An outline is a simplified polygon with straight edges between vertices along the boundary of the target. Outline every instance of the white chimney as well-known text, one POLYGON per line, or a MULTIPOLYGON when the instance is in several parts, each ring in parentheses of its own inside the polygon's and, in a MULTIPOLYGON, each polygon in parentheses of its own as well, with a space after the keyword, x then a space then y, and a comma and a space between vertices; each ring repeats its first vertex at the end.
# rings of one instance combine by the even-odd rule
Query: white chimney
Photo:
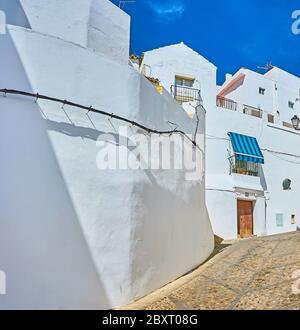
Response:
POLYGON ((226 77, 226 82, 227 82, 232 79, 233 75, 232 74, 228 74, 227 72, 226 77))

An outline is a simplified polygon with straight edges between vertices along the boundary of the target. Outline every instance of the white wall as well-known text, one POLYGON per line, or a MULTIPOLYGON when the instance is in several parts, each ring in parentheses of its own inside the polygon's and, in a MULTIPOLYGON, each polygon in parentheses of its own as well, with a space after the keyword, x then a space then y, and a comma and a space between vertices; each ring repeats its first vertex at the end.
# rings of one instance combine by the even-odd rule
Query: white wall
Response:
MULTIPOLYGON (((263 75, 250 70, 244 69, 239 70, 233 77, 233 79, 241 73, 246 75, 243 84, 236 89, 227 94, 226 97, 233 100, 238 103, 238 111, 242 111, 244 105, 252 106, 256 108, 261 108, 266 113, 275 114, 275 121, 281 124, 283 121, 291 123, 291 119, 295 114, 300 115, 300 102, 296 100, 300 98, 300 79, 297 77, 276 67, 275 67, 263 75), (294 103, 294 110, 288 107, 289 100, 294 103), (265 89, 265 95, 260 95, 259 92, 260 87, 265 89), (277 111, 280 113, 279 118, 277 115, 277 111)), ((228 82, 225 82, 223 87, 227 85, 228 82)))
POLYGON ((28 28, 41 33, 54 36, 62 39, 90 49, 95 52, 101 53, 115 60, 125 64, 128 62, 129 50, 130 26, 130 17, 108 0, 70 0, 66 1, 56 0, 47 1, 43 0, 0 0, 0 9, 4 10, 7 15, 7 23, 28 28))
POLYGON ((216 68, 201 56, 183 44, 164 47, 146 52, 144 62, 147 66, 147 73, 160 80, 167 90, 174 83, 175 75, 195 77, 199 88, 201 84, 201 92, 207 113, 206 138, 206 202, 210 219, 213 226, 214 233, 226 239, 233 239, 237 237, 237 199, 248 199, 254 201, 254 235, 261 235, 271 234, 296 230, 297 225, 291 225, 291 215, 295 214, 299 225, 300 209, 297 205, 298 187, 297 183, 300 179, 297 169, 300 163, 299 158, 286 156, 264 152, 266 163, 263 167, 261 179, 240 175, 230 175, 229 155, 228 150, 232 149, 228 135, 229 131, 256 137, 261 148, 286 153, 297 154, 297 148, 300 136, 293 131, 283 129, 282 121, 290 122, 293 115, 298 112, 299 102, 295 102, 295 111, 288 108, 288 100, 295 100, 299 92, 299 78, 277 68, 273 69, 264 75, 242 68, 232 78, 228 78, 222 89, 231 81, 241 74, 245 75, 241 84, 229 92, 226 97, 238 103, 238 108, 236 112, 216 107, 216 96, 218 89, 216 85, 216 68), (256 118, 242 113, 244 105, 263 109, 263 119, 256 118), (283 191, 282 183, 285 178, 289 178, 295 183, 291 191, 283 191), (284 227, 276 227, 276 213, 284 213, 284 227), (268 113, 274 114, 276 125, 268 125, 267 120, 268 113), (265 95, 259 95, 259 87, 265 88, 265 95), (276 116, 277 109, 280 111, 280 118, 276 116))
MULTIPOLYGON (((245 77, 241 86, 227 94, 225 97, 233 100, 238 103, 238 111, 242 112, 245 105, 250 106, 261 109, 267 113, 273 113, 273 106, 274 86, 273 81, 256 72, 250 70, 244 69, 240 69, 237 74, 233 76, 233 79, 240 74, 245 74, 245 77), (265 95, 259 94, 259 88, 265 88, 265 95)), ((227 83, 223 84, 226 86, 227 83)))
POLYGON ((250 197, 250 200, 255 200, 254 217, 254 235, 268 235, 296 230, 300 217, 300 208, 297 201, 300 191, 297 186, 300 179, 298 167, 300 162, 297 158, 268 152, 264 149, 291 154, 297 154, 295 147, 299 144, 300 135, 290 130, 285 130, 280 126, 267 124, 266 113, 263 119, 253 117, 229 110, 219 108, 207 113, 207 132, 209 136, 207 140, 207 197, 207 205, 214 232, 225 239, 232 239, 237 237, 237 199, 246 197, 239 194, 234 187, 236 186, 233 175, 229 175, 229 162, 226 153, 230 142, 227 135, 229 131, 256 137, 265 157, 265 163, 262 167, 262 179, 252 178, 253 183, 249 183, 249 176, 239 176, 242 181, 238 185, 246 192, 258 193, 257 197, 250 197), (292 190, 284 191, 282 185, 284 178, 290 178, 293 183, 292 190), (276 213, 284 213, 284 227, 276 227, 276 213), (297 225, 291 225, 291 214, 296 214, 297 225), (264 197, 258 197, 263 192, 264 197), (265 202, 268 206, 265 211, 265 202))
MULTIPOLYGON (((109 308, 128 303, 160 287, 193 269, 209 256, 213 248, 213 236, 204 201, 204 158, 201 159, 202 180, 190 182, 185 180, 185 171, 163 171, 97 170, 96 159, 99 150, 95 144, 100 133, 116 133, 106 118, 95 114, 90 114, 93 125, 83 111, 65 107, 66 114, 58 104, 9 96, 0 99, 1 118, 0 125, 1 173, 0 204, 0 268, 7 273, 7 296, 0 296, 0 308, 45 308, 62 309, 109 308)), ((169 129, 168 120, 177 123, 188 133, 194 132, 195 124, 168 95, 159 95, 150 83, 132 68, 104 56, 105 52, 94 52, 70 41, 20 27, 8 26, 9 34, 0 36, 0 51, 2 55, 0 66, 0 88, 12 88, 44 94, 88 105, 121 115, 158 129, 169 129)), ((200 129, 202 154, 204 154, 204 127, 205 117, 202 113, 200 129)), ((113 120, 113 125, 117 130, 121 123, 113 120)))
POLYGON ((277 104, 275 105, 280 113, 280 118, 282 121, 291 122, 291 118, 296 114, 300 117, 300 104, 299 100, 300 96, 300 78, 297 77, 276 67, 275 67, 264 75, 275 82, 276 89, 275 95, 277 104), (289 100, 294 103, 294 110, 288 107, 289 100))
POLYGON ((93 50, 93 51, 101 53, 112 59, 125 64, 128 63, 129 53, 130 29, 130 17, 125 12, 121 11, 113 4, 107 0, 92 0, 90 11, 90 16, 88 24, 88 34, 87 47, 93 50))
POLYGON ((145 52, 144 55, 143 65, 147 65, 147 69, 148 73, 151 77, 158 78, 167 91, 170 91, 171 86, 175 84, 175 75, 181 76, 195 78, 195 83, 194 88, 201 89, 201 95, 203 99, 203 104, 206 109, 209 109, 215 106, 215 97, 217 88, 216 85, 216 67, 210 62, 183 43, 168 46, 145 52))

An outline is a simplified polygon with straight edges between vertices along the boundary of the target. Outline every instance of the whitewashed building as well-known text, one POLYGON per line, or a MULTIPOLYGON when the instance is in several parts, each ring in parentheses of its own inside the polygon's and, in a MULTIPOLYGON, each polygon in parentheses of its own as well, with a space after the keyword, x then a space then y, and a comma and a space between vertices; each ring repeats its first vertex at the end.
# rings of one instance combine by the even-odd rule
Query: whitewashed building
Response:
POLYGON ((292 124, 291 118, 300 114, 300 78, 274 67, 265 74, 260 74, 243 68, 234 75, 227 75, 223 86, 216 86, 216 67, 182 43, 165 47, 144 53, 142 70, 146 73, 158 78, 167 90, 175 90, 174 96, 184 107, 187 112, 191 99, 186 99, 182 102, 182 85, 186 95, 191 87, 200 89, 207 115, 206 128, 206 203, 215 234, 225 239, 243 238, 255 235, 268 235, 296 230, 300 223, 300 207, 298 200, 300 193, 300 134, 292 124), (170 87, 175 84, 180 87, 170 87))
MULTIPOLYGON (((190 271, 204 261, 213 250, 213 234, 205 204, 204 161, 205 113, 200 111, 199 144, 201 158, 199 162, 201 176, 198 181, 187 181, 185 170, 128 170, 101 170, 97 167, 98 137, 109 132, 119 138, 118 130, 124 123, 86 110, 41 99, 3 93, 0 98, 0 148, 1 152, 0 191, 0 268, 6 279, 6 294, 0 294, 0 309, 103 309, 123 305, 145 295, 190 271)), ((128 64, 130 17, 107 0, 78 0, 58 1, 30 0, 0 1, 0 9, 6 13, 6 34, 0 34, 0 89, 11 89, 44 95, 74 102, 121 116, 158 130, 170 130, 170 122, 178 126, 187 133, 195 133, 196 121, 190 118, 165 90, 161 96, 149 81, 128 64)), ((122 153, 129 146, 115 143, 115 150, 122 153)), ((126 123, 132 135, 138 130, 126 123)), ((169 134, 160 138, 169 141, 169 134)), ((195 149, 191 142, 188 148, 195 149)))

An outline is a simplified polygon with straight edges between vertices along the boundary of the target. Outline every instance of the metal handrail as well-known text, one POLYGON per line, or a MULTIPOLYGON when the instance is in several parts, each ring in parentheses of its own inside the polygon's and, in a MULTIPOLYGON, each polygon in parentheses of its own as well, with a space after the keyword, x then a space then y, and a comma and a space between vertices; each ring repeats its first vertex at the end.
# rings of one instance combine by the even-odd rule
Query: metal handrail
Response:
POLYGON ((236 155, 233 155, 228 158, 230 166, 230 174, 240 174, 250 176, 259 177, 259 164, 247 161, 239 160, 236 157, 236 155))
POLYGON ((217 107, 219 107, 227 109, 234 111, 238 110, 237 109, 237 103, 234 101, 230 99, 224 98, 226 97, 217 96, 217 107))
POLYGON ((243 113, 249 115, 259 118, 263 118, 262 117, 263 112, 262 109, 253 107, 253 106, 244 105, 243 109, 243 113))
POLYGON ((198 89, 182 86, 176 85, 172 85, 171 88, 171 93, 174 98, 177 102, 181 104, 185 102, 196 102, 200 105, 202 102, 201 92, 200 89, 198 89))

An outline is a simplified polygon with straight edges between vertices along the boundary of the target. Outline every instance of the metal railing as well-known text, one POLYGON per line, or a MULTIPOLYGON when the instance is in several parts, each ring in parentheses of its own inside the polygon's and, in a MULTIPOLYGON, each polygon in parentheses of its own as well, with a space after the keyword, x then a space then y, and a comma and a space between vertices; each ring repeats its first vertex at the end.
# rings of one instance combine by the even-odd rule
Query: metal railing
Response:
POLYGON ((244 105, 243 109, 243 113, 245 114, 259 118, 262 118, 263 111, 261 109, 253 107, 246 105, 244 105))
POLYGON ((187 102, 195 102, 199 105, 202 101, 201 92, 199 89, 197 89, 181 86, 176 85, 172 85, 171 88, 171 93, 174 98, 177 102, 181 104, 187 102))
POLYGON ((235 156, 233 156, 229 158, 230 164, 231 173, 230 174, 234 173, 235 174, 240 174, 245 175, 258 177, 259 175, 259 164, 251 162, 239 160, 237 160, 235 156))
POLYGON ((223 97, 217 96, 217 107, 219 107, 227 109, 234 111, 238 110, 237 109, 237 103, 234 101, 223 97))
POLYGON ((284 121, 282 123, 283 127, 290 128, 291 129, 295 129, 293 125, 291 124, 293 123, 289 123, 284 121))

